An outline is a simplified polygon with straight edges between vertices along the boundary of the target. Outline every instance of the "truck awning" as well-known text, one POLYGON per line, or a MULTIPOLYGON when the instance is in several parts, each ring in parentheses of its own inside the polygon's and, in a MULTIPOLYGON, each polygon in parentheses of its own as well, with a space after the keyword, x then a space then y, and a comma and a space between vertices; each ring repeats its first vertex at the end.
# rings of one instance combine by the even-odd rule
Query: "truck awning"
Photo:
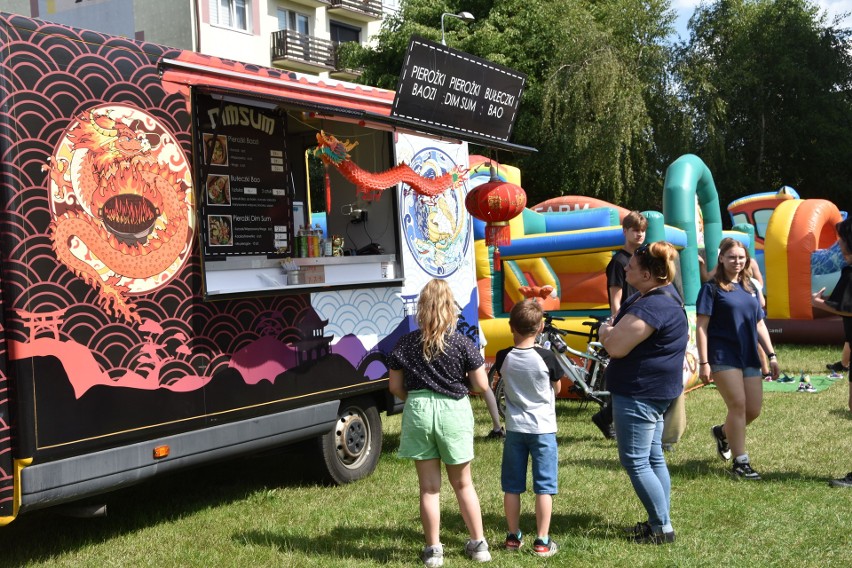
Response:
POLYGON ((505 141, 471 133, 464 133, 390 115, 394 97, 393 91, 276 69, 236 62, 191 52, 184 52, 176 59, 163 58, 158 65, 165 89, 177 91, 194 87, 208 92, 266 101, 276 105, 284 105, 291 109, 317 113, 324 117, 360 122, 375 128, 427 135, 445 140, 464 141, 486 147, 526 154, 536 152, 535 148, 510 143, 505 141))

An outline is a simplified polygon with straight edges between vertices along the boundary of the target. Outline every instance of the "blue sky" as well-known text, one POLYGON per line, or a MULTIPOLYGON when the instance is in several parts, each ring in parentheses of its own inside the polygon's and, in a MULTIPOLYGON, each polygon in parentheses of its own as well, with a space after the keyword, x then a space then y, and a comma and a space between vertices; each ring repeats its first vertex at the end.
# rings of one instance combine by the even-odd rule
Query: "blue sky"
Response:
MULTIPOLYGON (((672 8, 676 11, 678 16, 675 24, 676 34, 680 35, 680 39, 683 40, 687 38, 687 24, 689 19, 693 14, 696 7, 700 2, 700 0, 672 0, 672 8)), ((852 0, 816 0, 814 3, 818 5, 820 9, 828 12, 829 20, 834 16, 846 12, 852 13, 852 0)), ((848 17, 844 22, 846 26, 852 27, 852 17, 848 17)))

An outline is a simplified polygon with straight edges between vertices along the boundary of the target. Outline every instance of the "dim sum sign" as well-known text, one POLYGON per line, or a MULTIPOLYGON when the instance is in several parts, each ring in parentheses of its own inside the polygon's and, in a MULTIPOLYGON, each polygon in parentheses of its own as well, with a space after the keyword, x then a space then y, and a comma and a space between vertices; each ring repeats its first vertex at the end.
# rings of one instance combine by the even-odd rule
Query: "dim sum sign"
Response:
POLYGON ((391 115, 461 133, 477 135, 508 142, 516 116, 525 81, 525 75, 507 68, 416 36, 411 39, 399 79, 391 115))

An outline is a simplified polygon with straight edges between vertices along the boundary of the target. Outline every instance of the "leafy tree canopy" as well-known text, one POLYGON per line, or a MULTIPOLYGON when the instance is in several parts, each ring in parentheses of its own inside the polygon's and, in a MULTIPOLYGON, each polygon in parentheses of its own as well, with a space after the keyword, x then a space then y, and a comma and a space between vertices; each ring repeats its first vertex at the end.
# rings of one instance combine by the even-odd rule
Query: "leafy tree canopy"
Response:
POLYGON ((837 20, 830 23, 809 0, 722 0, 701 5, 690 20, 690 40, 677 47, 675 72, 690 119, 694 152, 703 158, 713 174, 724 203, 747 194, 771 191, 783 185, 794 186, 803 198, 827 198, 845 209, 852 176, 849 154, 852 149, 850 91, 852 87, 852 63, 848 46, 851 31, 840 27, 837 20))

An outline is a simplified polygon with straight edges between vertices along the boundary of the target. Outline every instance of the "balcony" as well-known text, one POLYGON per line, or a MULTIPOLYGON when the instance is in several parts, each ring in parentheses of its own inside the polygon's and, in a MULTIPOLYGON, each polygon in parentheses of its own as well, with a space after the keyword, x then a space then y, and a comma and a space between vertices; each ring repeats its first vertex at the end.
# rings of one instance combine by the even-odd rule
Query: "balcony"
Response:
POLYGON ((382 0, 330 0, 330 4, 326 11, 330 14, 339 14, 344 15, 351 19, 366 22, 380 20, 383 18, 382 0))
POLYGON ((291 70, 316 74, 322 72, 333 71, 333 56, 334 46, 331 41, 313 37, 288 30, 279 30, 271 34, 271 61, 273 65, 291 70))
POLYGON ((350 81, 356 79, 362 75, 362 69, 345 68, 340 60, 340 51, 339 49, 340 43, 334 42, 332 53, 331 65, 333 69, 330 73, 331 77, 336 79, 350 81))
POLYGON ((331 0, 290 0, 294 3, 314 8, 316 7, 327 6, 331 3, 331 0))

